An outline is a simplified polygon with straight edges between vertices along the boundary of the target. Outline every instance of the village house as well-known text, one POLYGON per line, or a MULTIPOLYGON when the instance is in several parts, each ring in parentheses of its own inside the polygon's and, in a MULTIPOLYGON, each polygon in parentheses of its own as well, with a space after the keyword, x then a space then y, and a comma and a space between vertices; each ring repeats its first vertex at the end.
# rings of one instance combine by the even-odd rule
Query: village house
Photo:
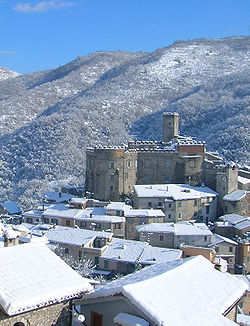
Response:
POLYGON ((152 209, 130 209, 125 212, 126 224, 126 239, 138 240, 138 233, 135 226, 153 223, 163 223, 165 220, 165 215, 162 210, 158 209, 154 209, 150 208, 152 209))
POLYGON ((236 236, 242 237, 244 233, 250 232, 250 218, 246 216, 243 216, 235 214, 225 214, 227 215, 220 216, 216 222, 214 223, 215 229, 215 233, 216 233, 229 238, 236 238, 236 236))
POLYGON ((136 227, 138 232, 140 241, 146 241, 153 246, 168 248, 178 248, 182 244, 191 245, 199 247, 207 247, 211 243, 212 233, 207 226, 203 223, 180 222, 178 223, 150 223, 152 224, 138 226, 136 227))
POLYGON ((182 251, 177 249, 165 249, 151 246, 146 242, 141 242, 130 240, 124 240, 113 238, 108 247, 105 251, 100 258, 99 268, 103 270, 109 271, 116 274, 118 273, 125 274, 131 273, 135 271, 138 267, 142 267, 153 264, 176 260, 182 257, 182 251))
POLYGON ((38 223, 52 224, 70 227, 78 227, 82 229, 101 231, 108 231, 113 233, 115 237, 133 239, 137 239, 136 225, 145 224, 155 222, 163 223, 165 215, 160 209, 132 209, 132 206, 126 204, 121 202, 114 202, 106 203, 97 201, 90 199, 83 199, 73 198, 70 202, 70 204, 53 204, 40 206, 40 209, 30 211, 23 213, 23 218, 25 223, 37 224, 38 223))
POLYGON ((228 214, 220 217, 218 221, 215 224, 215 231, 216 233, 229 238, 238 243, 237 247, 235 261, 236 259, 236 266, 238 271, 245 274, 250 271, 250 240, 249 242, 250 234, 250 218, 245 216, 241 216, 236 214, 228 214))
POLYGON ((44 203, 68 203, 70 199, 74 198, 74 196, 70 194, 61 192, 59 191, 47 191, 42 197, 43 204, 44 203))
POLYGON ((95 319, 97 325, 107 326, 114 325, 143 325, 148 326, 171 325, 180 326, 184 325, 188 326, 199 325, 211 325, 236 325, 237 311, 237 307, 238 303, 247 291, 248 287, 245 282, 227 273, 222 273, 214 269, 213 265, 206 259, 202 256, 192 257, 193 258, 181 259, 168 263, 158 264, 148 267, 107 284, 96 288, 93 292, 86 295, 77 303, 81 304, 81 312, 86 318, 87 325, 92 325, 95 319))
POLYGON ((7 215, 9 216, 14 215, 18 215, 22 213, 22 211, 20 207, 13 202, 9 201, 5 201, 5 202, 0 203, 0 214, 3 215, 7 215))
POLYGON ((60 246, 61 253, 74 259, 80 261, 89 260, 95 268, 94 272, 98 274, 111 275, 122 273, 124 274, 133 272, 139 266, 144 266, 166 261, 174 260, 180 258, 182 253, 181 250, 166 249, 149 246, 148 242, 143 242, 114 238, 111 232, 100 232, 66 227, 41 224, 42 225, 29 225, 30 229, 26 237, 21 237, 19 243, 46 241, 51 245, 60 246))
POLYGON ((245 275, 249 273, 250 273, 250 232, 248 232, 241 238, 237 238, 238 247, 237 248, 236 258, 236 262, 241 273, 245 275))
POLYGON ((221 258, 227 261, 228 267, 228 271, 232 274, 234 274, 235 270, 235 260, 238 243, 237 242, 230 239, 217 234, 214 234, 212 237, 211 244, 208 245, 208 247, 213 247, 216 253, 216 256, 221 258))
POLYGON ((159 184, 155 185, 134 185, 134 208, 161 208, 165 214, 165 222, 175 222, 194 219, 198 222, 203 222, 207 223, 211 221, 214 221, 217 215, 217 198, 218 194, 214 191, 205 186, 197 187, 192 187, 186 184, 159 184))
POLYGON ((60 326, 69 325, 72 317, 72 299, 79 298, 86 293, 92 290, 92 287, 87 279, 82 277, 65 263, 48 248, 44 245, 38 244, 26 244, 22 245, 0 248, 0 280, 0 325, 3 326, 27 326, 31 325, 42 326, 60 326))

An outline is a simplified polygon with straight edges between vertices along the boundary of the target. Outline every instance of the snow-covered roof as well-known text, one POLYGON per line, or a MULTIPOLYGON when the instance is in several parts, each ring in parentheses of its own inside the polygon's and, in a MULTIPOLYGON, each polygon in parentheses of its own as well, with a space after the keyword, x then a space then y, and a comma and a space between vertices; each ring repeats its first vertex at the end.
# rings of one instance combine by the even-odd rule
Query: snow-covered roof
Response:
POLYGON ((81 294, 93 290, 87 279, 83 278, 44 245, 40 244, 24 244, 15 246, 0 248, 0 280, 0 305, 4 312, 10 316, 36 309, 55 303, 57 303, 74 298, 81 294))
POLYGON ((230 239, 225 237, 218 234, 213 234, 211 240, 211 244, 210 242, 209 247, 211 247, 220 243, 226 242, 227 243, 234 245, 238 245, 237 242, 234 241, 230 239))
POLYGON ((250 227, 250 218, 248 217, 235 214, 227 214, 220 217, 219 216, 219 221, 215 222, 218 227, 233 227, 239 230, 241 230, 250 227))
POLYGON ((130 209, 125 211, 125 217, 130 217, 128 218, 135 217, 165 217, 165 215, 162 210, 158 209, 130 209))
POLYGON ((246 196, 246 191, 244 190, 236 190, 234 191, 229 194, 224 196, 223 199, 223 200, 228 201, 238 201, 242 199, 246 196))
POLYGON ((184 222, 181 222, 177 223, 155 223, 147 224, 136 226, 137 231, 140 232, 164 233, 173 233, 178 236, 179 235, 196 235, 207 236, 212 235, 212 233, 209 229, 205 223, 196 223, 184 222))
POLYGON ((8 213, 12 215, 13 214, 19 214, 23 211, 13 202, 9 201, 4 201, 6 202, 0 203, 0 204, 8 213))
POLYGON ((41 197, 46 200, 51 201, 58 203, 67 202, 71 199, 75 197, 74 196, 67 193, 51 191, 48 191, 41 197))
POLYGON ((112 239, 112 240, 105 251, 102 255, 101 258, 107 260, 117 260, 125 262, 129 262, 133 263, 137 261, 142 253, 144 248, 149 245, 147 244, 149 243, 131 240, 127 240, 115 238, 112 239))
POLYGON ((43 213, 45 212, 42 210, 37 210, 33 209, 31 210, 30 210, 26 212, 25 212, 21 215, 24 217, 28 217, 41 218, 43 213))
POLYGON ((85 246, 87 245, 97 237, 111 239, 112 237, 112 233, 102 231, 100 232, 82 229, 73 228, 69 227, 55 226, 57 227, 53 228, 44 233, 50 242, 79 246, 85 246))
POLYGON ((249 218, 247 217, 235 214, 225 214, 227 215, 220 216, 219 219, 221 221, 227 221, 231 223, 233 225, 234 225, 247 219, 249 218))
POLYGON ((240 222, 235 225, 234 226, 235 229, 242 230, 248 228, 249 228, 250 231, 250 219, 246 219, 246 220, 240 222))
POLYGON ((84 221, 88 221, 104 223, 121 223, 126 221, 126 218, 123 216, 105 215, 93 215, 92 217, 82 216, 78 216, 74 218, 75 220, 84 221))
POLYGON ((238 182, 243 183, 241 184, 246 184, 250 183, 250 179, 240 176, 238 176, 238 182))
POLYGON ((133 240, 128 240, 113 238, 111 242, 108 247, 102 255, 102 259, 109 260, 113 260, 125 262, 135 263, 137 262, 143 264, 148 265, 170 261, 172 261, 180 258, 182 254, 182 251, 178 249, 171 249, 155 247, 149 245, 145 242, 141 242, 133 240))
POLYGON ((82 198, 74 197, 70 199, 70 203, 73 204, 83 204, 87 202, 89 200, 86 198, 82 198))
POLYGON ((133 315, 125 313, 119 313, 118 315, 114 317, 114 323, 118 324, 122 326, 149 326, 149 323, 143 319, 133 315))
POLYGON ((247 284, 243 281, 236 278, 228 273, 223 273, 214 269, 213 265, 205 258, 201 256, 197 256, 162 264, 156 264, 102 286, 96 288, 93 292, 88 294, 84 297, 83 304, 89 299, 96 299, 120 294, 124 296, 139 310, 150 320, 159 325, 173 325, 177 326, 190 325, 235 325, 235 323, 221 315, 238 300, 241 298, 247 289, 247 284))
POLYGON ((154 247, 149 245, 144 248, 139 260, 140 263, 145 265, 149 265, 157 263, 163 263, 175 260, 180 259, 182 255, 182 250, 176 249, 170 249, 166 248, 154 247))
POLYGON ((105 215, 105 211, 104 207, 89 207, 85 209, 81 209, 69 208, 66 206, 59 204, 52 206, 47 209, 43 212, 43 216, 50 217, 64 218, 81 219, 86 217, 95 216, 105 215))
POLYGON ((127 205, 123 202, 113 202, 109 203, 106 207, 106 210, 116 210, 125 211, 127 209, 133 208, 129 205, 127 205))
POLYGON ((204 186, 198 187, 192 187, 186 184, 158 184, 154 185, 135 185, 134 188, 136 195, 140 198, 170 198, 174 200, 180 200, 197 199, 207 197, 214 197, 218 196, 218 193, 209 188, 204 186))
POLYGON ((7 227, 9 228, 5 228, 4 232, 3 230, 3 235, 6 239, 11 240, 16 238, 20 236, 21 235, 20 232, 16 231, 14 231, 12 227, 7 227))

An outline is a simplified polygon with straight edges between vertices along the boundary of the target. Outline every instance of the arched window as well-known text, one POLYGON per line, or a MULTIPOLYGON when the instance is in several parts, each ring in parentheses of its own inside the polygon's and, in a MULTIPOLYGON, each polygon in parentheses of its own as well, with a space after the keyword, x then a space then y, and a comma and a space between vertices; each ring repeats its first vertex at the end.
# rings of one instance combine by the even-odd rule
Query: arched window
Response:
POLYGON ((18 322, 13 325, 14 326, 25 326, 25 324, 21 322, 18 322))

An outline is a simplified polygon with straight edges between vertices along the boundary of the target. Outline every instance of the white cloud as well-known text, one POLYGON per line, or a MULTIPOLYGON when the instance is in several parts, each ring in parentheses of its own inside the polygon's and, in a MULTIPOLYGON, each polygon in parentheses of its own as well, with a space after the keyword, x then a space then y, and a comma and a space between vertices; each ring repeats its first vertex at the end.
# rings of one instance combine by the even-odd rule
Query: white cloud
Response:
POLYGON ((15 51, 12 51, 0 50, 0 54, 2 54, 15 55, 19 53, 15 51))
POLYGON ((21 4, 17 4, 13 9, 20 12, 26 13, 43 12, 51 10, 59 9, 72 6, 75 4, 73 2, 63 1, 53 0, 51 1, 45 1, 37 2, 36 4, 26 3, 21 4))

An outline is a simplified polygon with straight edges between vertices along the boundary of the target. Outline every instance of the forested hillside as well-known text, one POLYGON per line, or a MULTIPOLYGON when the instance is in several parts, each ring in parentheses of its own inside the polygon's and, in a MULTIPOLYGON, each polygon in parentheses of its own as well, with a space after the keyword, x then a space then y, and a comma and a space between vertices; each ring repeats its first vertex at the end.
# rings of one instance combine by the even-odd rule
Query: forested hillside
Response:
POLYGON ((202 39, 187 41, 179 41, 170 46, 151 53, 141 52, 135 53, 118 51, 114 52, 97 52, 77 59, 59 68, 25 75, 19 75, 4 68, 0 68, 0 147, 1 154, 0 171, 0 201, 12 199, 26 207, 30 206, 44 191, 56 184, 83 183, 85 168, 85 147, 97 144, 122 144, 132 138, 143 139, 161 139, 162 115, 164 111, 177 111, 181 115, 181 134, 189 134, 206 141, 208 149, 221 152, 227 159, 243 163, 248 161, 249 123, 249 37, 234 37, 219 40, 202 39))

